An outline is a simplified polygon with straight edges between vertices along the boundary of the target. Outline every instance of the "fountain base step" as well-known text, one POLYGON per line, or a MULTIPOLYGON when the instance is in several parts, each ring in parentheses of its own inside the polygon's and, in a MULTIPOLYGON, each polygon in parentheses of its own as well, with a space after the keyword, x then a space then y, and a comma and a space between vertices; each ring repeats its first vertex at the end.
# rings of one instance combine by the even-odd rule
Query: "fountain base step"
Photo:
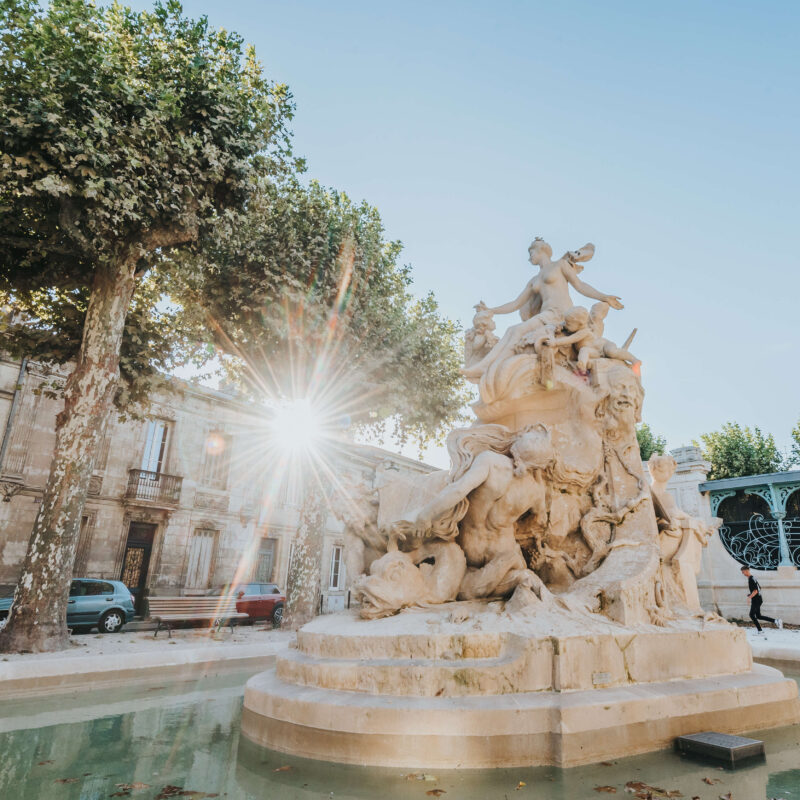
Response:
POLYGON ((380 695, 299 685, 282 681, 273 668, 254 677, 247 683, 241 729, 249 740, 271 749, 314 759, 362 765, 428 769, 441 768, 480 768, 549 765, 565 767, 596 762, 669 747, 677 737, 700 730, 735 733, 794 724, 800 719, 797 685, 773 668, 754 665, 752 670, 731 675, 568 692, 541 691, 482 696, 433 697, 380 695))

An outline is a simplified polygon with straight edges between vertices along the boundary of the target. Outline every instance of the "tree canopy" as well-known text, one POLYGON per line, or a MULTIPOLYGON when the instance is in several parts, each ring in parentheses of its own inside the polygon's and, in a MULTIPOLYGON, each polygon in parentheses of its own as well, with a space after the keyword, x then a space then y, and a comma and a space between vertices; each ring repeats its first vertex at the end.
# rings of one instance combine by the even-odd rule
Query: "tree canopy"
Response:
MULTIPOLYGON (((205 18, 188 20, 175 0, 157 3, 152 11, 135 12, 116 4, 104 9, 83 0, 53 0, 44 8, 34 0, 10 0, 0 5, 0 230, 0 305, 13 312, 4 332, 4 348, 45 362, 64 363, 77 358, 87 309, 97 278, 122 261, 134 261, 139 279, 166 248, 194 243, 222 209, 242 205, 257 175, 283 176, 293 170, 288 123, 294 110, 288 88, 267 81, 254 54, 235 33, 211 29, 205 18)), ((117 400, 145 399, 159 373, 174 366, 174 316, 156 305, 159 287, 151 281, 139 280, 125 327, 120 364, 121 390, 117 400)))
POLYGON ((401 243, 385 241, 379 212, 366 203, 354 204, 345 194, 327 189, 312 181, 307 187, 294 180, 277 183, 262 180, 243 212, 220 216, 202 252, 180 253, 163 266, 169 277, 165 287, 182 307, 186 326, 205 330, 229 372, 256 397, 310 395, 356 426, 377 426, 394 423, 400 439, 410 436, 422 443, 445 425, 456 422, 467 397, 460 374, 460 334, 458 326, 441 316, 432 295, 419 299, 410 294, 411 270, 399 263, 401 243))
POLYGON ((655 454, 663 455, 665 451, 667 443, 665 438, 661 435, 655 434, 647 423, 642 423, 637 427, 636 434, 641 458, 643 462, 647 461, 655 454))
POLYGON ((777 472, 785 468, 784 458, 777 446, 772 434, 764 434, 756 425, 753 429, 729 421, 718 431, 700 435, 703 457, 711 463, 711 469, 708 476, 710 480, 738 477, 777 472))

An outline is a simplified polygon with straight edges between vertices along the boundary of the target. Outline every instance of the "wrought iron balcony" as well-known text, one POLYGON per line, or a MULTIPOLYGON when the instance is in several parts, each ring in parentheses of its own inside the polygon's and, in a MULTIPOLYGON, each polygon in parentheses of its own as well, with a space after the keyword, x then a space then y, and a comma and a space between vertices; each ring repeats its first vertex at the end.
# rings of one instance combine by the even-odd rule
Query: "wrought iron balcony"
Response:
POLYGON ((182 477, 138 469, 131 469, 125 494, 125 498, 130 500, 143 501, 150 504, 171 507, 178 505, 182 486, 182 477))

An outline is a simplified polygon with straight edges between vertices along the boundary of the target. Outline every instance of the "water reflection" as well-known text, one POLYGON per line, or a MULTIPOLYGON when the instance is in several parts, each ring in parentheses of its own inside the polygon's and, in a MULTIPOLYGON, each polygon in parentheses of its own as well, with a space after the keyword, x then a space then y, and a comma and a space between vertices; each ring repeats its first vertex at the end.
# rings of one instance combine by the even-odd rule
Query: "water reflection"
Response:
POLYGON ((440 795, 444 800, 576 800, 608 796, 633 797, 625 791, 625 783, 634 782, 680 792, 683 796, 714 800, 730 791, 737 800, 771 797, 797 797, 800 789, 800 725, 759 734, 767 743, 767 760, 733 772, 690 761, 668 751, 590 767, 565 770, 546 768, 487 771, 439 771, 409 775, 398 769, 367 769, 309 761, 266 751, 238 737, 244 675, 196 683, 177 694, 175 687, 156 686, 4 704, 0 730, 0 798, 12 800, 96 800, 113 797, 130 797, 134 800, 225 797, 229 800, 331 800, 423 800, 440 795), (607 794, 596 789, 609 786, 607 794))

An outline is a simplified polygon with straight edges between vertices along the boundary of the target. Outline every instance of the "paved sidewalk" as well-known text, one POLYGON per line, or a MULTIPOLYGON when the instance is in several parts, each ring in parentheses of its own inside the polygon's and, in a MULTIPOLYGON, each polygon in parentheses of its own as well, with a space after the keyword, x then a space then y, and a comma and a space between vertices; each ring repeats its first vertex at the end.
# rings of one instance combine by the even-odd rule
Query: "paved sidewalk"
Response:
POLYGON ((746 628, 747 639, 752 648, 754 660, 769 666, 774 666, 789 672, 800 673, 800 630, 777 629, 765 623, 764 628, 764 635, 758 635, 755 628, 746 628))
POLYGON ((92 634, 72 636, 68 650, 53 653, 0 655, 0 698, 22 697, 66 691, 80 691, 158 679, 195 680, 199 678, 237 670, 257 672, 267 668, 274 660, 274 655, 295 638, 293 633, 259 627, 235 627, 233 635, 226 628, 217 633, 201 628, 174 630, 171 640, 164 635, 154 638, 152 632, 123 632, 116 634, 92 634))

